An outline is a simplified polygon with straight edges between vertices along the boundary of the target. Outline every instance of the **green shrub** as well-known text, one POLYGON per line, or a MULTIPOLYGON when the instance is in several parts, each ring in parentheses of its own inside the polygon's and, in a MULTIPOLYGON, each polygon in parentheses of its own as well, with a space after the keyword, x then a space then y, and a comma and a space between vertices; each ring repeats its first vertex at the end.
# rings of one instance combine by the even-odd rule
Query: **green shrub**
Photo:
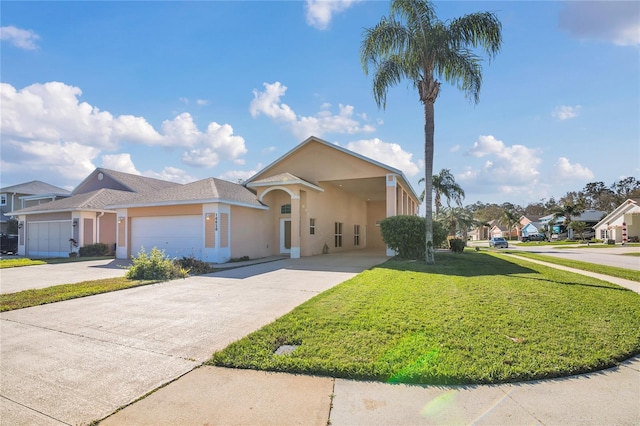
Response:
MULTIPOLYGON (((410 259, 424 259, 425 253, 425 234, 426 230, 425 219, 419 216, 414 216, 400 215, 386 218, 381 223, 381 231, 384 242, 387 246, 395 251, 399 257, 410 259)), ((440 247, 446 239, 446 231, 440 222, 434 220, 433 225, 433 239, 434 247, 440 247)))
POLYGON ((464 251, 465 243, 462 239, 457 238, 453 238, 449 240, 449 242, 450 250, 455 253, 461 253, 464 251))
POLYGON ((176 260, 176 262, 180 268, 187 271, 191 275, 200 275, 215 272, 215 268, 214 268, 209 264, 203 261, 196 259, 193 257, 183 257, 182 259, 176 260))
POLYGON ((132 256, 132 265, 127 272, 126 277, 130 279, 141 280, 155 280, 162 281, 180 277, 184 277, 188 275, 188 271, 179 267, 172 259, 165 255, 164 250, 160 250, 154 247, 148 255, 143 246, 136 256, 132 256))
POLYGON ((81 257, 104 256, 110 255, 110 251, 108 245, 103 243, 96 243, 94 244, 87 245, 79 249, 79 254, 81 257))

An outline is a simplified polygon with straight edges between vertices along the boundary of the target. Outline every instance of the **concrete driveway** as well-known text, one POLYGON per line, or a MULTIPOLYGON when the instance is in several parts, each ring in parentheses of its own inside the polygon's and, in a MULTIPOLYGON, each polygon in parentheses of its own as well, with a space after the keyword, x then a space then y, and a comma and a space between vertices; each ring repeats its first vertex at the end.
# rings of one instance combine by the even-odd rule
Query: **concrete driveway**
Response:
POLYGON ((2 338, 0 349, 0 416, 3 424, 83 424, 102 418, 150 391, 188 372, 209 358, 212 353, 270 322, 317 294, 387 259, 381 253, 361 252, 272 262, 222 272, 14 311, 0 314, 0 334, 2 338))
POLYGON ((126 272, 125 267, 130 265, 130 260, 114 259, 97 260, 73 262, 57 264, 47 264, 24 267, 0 269, 0 293, 11 293, 29 289, 43 288, 61 284, 66 284, 80 282, 86 280, 93 280, 123 276, 126 272))

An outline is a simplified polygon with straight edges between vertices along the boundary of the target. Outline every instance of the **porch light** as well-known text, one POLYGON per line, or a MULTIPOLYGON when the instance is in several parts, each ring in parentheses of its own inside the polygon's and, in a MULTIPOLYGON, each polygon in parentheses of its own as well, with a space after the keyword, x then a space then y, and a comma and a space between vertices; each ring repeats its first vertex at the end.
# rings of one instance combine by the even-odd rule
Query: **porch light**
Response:
POLYGON ((124 218, 122 217, 118 217, 117 222, 119 224, 121 224, 124 220, 124 218))
POLYGON ((72 223, 72 225, 74 228, 77 227, 78 223, 78 219, 74 219, 72 223))
POLYGON ((19 222, 18 225, 18 229, 22 229, 24 224, 22 223, 24 222, 19 222))

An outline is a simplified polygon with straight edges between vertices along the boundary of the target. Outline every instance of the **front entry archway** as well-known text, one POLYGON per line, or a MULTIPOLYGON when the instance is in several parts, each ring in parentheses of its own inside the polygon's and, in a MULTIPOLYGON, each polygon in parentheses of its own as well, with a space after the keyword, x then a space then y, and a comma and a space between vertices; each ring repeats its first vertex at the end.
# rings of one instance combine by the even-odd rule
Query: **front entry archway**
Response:
POLYGON ((287 218, 281 218, 280 221, 280 253, 291 253, 291 219, 287 218))

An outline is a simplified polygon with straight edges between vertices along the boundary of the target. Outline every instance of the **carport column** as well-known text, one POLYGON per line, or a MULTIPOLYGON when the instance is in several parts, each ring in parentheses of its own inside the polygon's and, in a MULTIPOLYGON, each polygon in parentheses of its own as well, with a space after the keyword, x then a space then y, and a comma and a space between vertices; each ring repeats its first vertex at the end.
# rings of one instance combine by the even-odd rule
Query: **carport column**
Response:
POLYGON ((300 246, 301 241, 300 234, 300 196, 297 190, 298 194, 292 195, 291 198, 291 239, 290 258, 300 258, 301 251, 300 246))
POLYGON ((129 231, 127 226, 128 220, 128 213, 126 209, 116 209, 116 246, 115 250, 116 254, 116 258, 121 259, 125 259, 129 258, 129 253, 128 240, 129 242, 128 233, 129 231))
MULTIPOLYGON (((397 179, 395 174, 386 174, 386 217, 391 217, 397 215, 397 179)), ((387 247, 386 252, 386 256, 394 256, 396 255, 395 251, 387 247)))

